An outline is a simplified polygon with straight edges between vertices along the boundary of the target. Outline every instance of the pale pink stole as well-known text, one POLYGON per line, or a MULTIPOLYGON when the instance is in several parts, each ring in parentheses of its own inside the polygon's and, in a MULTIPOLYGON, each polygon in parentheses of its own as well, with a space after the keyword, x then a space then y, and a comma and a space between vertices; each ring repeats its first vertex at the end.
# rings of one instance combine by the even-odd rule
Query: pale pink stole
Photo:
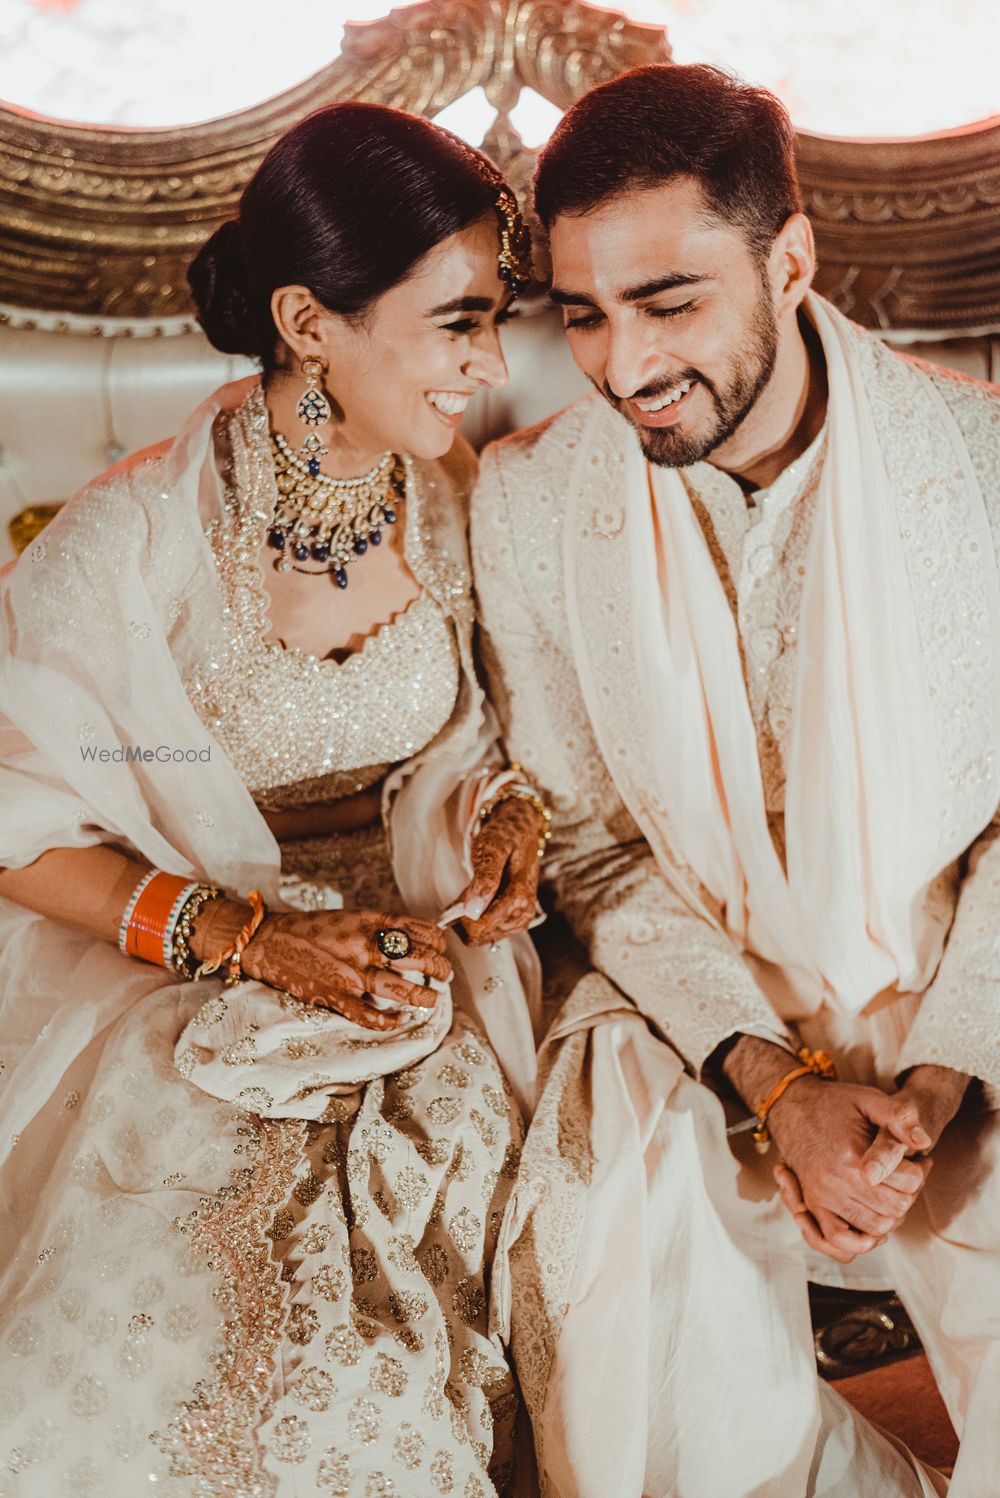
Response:
MULTIPOLYGON (((830 440, 820 482, 804 581, 794 713, 787 754, 785 806, 786 874, 769 832, 756 740, 732 612, 679 473, 647 465, 635 441, 627 445, 624 473, 637 665, 659 791, 685 859, 723 909, 726 926, 743 949, 781 967, 805 1009, 816 1009, 826 998, 855 1013, 887 986, 917 992, 927 985, 941 956, 944 932, 925 912, 926 887, 941 867, 941 829, 950 767, 942 761, 896 492, 889 479, 858 362, 857 333, 832 308, 813 296, 808 308, 821 337, 828 371, 830 440)), ((934 409, 949 434, 987 549, 990 545, 986 511, 963 443, 937 392, 934 409)), ((993 613, 982 648, 995 649, 999 625, 994 580, 993 613)), ((964 829, 967 843, 985 824, 964 829)))

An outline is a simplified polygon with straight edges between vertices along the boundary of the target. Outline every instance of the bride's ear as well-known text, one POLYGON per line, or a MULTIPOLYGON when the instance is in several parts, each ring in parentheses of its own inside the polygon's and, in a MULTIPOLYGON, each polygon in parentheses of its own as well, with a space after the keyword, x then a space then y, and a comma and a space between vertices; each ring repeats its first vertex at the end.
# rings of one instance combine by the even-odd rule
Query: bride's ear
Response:
POLYGON ((322 306, 307 287, 300 285, 288 285, 276 289, 271 298, 271 311, 277 334, 299 363, 306 358, 317 358, 328 368, 333 361, 337 325, 343 320, 322 306))

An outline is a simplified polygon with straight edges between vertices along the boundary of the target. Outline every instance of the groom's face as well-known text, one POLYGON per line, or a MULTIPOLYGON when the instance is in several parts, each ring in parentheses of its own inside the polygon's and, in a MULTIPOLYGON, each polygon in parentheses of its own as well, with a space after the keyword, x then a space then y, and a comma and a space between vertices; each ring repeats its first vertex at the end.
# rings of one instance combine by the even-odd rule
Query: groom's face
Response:
POLYGON ((712 213, 697 181, 682 177, 660 187, 631 191, 585 214, 559 216, 552 225, 553 299, 562 309, 570 348, 576 363, 606 399, 633 424, 648 460, 672 468, 704 460, 737 431, 765 390, 773 372, 778 348, 778 328, 766 264, 751 248, 744 234, 712 213))

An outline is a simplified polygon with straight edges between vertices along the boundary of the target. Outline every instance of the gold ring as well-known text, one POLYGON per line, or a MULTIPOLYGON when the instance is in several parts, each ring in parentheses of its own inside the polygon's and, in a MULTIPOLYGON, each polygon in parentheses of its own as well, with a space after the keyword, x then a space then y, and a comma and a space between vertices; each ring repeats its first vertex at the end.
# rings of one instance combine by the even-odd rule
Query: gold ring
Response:
POLYGON ((399 928, 388 928, 378 931, 376 938, 376 943, 382 955, 391 960, 405 958, 411 953, 413 945, 412 940, 406 932, 399 928))

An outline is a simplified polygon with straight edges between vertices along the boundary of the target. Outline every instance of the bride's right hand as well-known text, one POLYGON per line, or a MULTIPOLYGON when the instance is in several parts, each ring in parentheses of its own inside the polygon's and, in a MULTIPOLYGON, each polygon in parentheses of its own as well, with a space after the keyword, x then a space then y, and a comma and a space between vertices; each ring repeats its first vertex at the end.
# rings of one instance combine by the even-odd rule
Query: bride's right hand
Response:
MULTIPOLYGON (((313 1005, 333 1009, 357 1024, 379 1031, 390 1031, 401 1025, 403 1014, 377 1008, 371 1001, 373 995, 392 1003, 429 1009, 437 1002, 435 989, 425 986, 427 980, 450 982, 453 970, 445 954, 445 935, 435 924, 406 916, 366 910, 270 913, 242 953, 242 973, 313 1005), (406 958, 389 959, 378 946, 378 933, 387 929, 402 930, 413 945, 406 958), (423 983, 409 981, 399 970, 424 974, 423 983)), ((190 946, 195 957, 212 959, 232 946, 249 913, 248 907, 231 900, 217 900, 206 907, 204 924, 198 921, 190 946)))

